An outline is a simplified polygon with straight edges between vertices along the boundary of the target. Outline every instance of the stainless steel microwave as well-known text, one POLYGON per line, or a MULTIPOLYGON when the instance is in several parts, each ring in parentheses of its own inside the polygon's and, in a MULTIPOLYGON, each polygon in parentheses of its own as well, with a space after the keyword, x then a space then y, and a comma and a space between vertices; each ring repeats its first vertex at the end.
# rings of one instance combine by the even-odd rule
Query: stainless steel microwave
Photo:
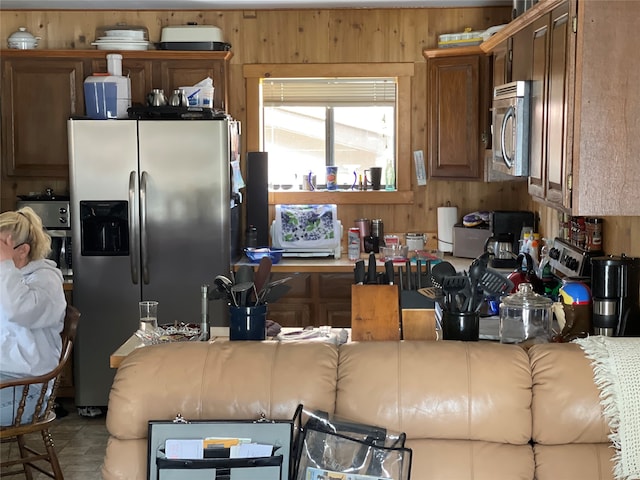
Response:
POLYGON ((492 114, 493 150, 492 166, 494 170, 516 177, 525 177, 529 175, 530 108, 530 81, 517 81, 511 83, 494 87, 492 114))

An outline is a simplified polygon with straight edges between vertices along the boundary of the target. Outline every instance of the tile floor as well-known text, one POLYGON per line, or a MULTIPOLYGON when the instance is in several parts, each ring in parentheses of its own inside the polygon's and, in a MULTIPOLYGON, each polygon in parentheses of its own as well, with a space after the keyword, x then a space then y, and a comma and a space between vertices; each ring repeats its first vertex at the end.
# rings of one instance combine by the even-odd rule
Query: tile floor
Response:
MULTIPOLYGON (((57 419, 51 431, 63 472, 65 480, 101 480, 100 470, 107 444, 108 435, 105 425, 105 415, 93 418, 78 416, 76 408, 71 399, 59 399, 62 406, 67 411, 69 415, 57 419)), ((2 460, 8 457, 13 458, 17 453, 17 446, 13 444, 3 444, 1 454, 2 460)), ((40 434, 36 434, 32 443, 38 450, 42 444, 40 434)), ((38 480, 48 478, 35 470, 33 480, 38 480)), ((20 478, 20 475, 12 478, 20 478)))

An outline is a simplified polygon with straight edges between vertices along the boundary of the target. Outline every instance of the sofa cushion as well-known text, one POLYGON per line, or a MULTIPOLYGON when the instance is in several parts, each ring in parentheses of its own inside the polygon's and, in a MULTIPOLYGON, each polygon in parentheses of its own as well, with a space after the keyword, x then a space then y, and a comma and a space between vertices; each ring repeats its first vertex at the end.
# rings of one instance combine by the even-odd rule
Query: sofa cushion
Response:
POLYGON ((358 421, 377 423, 393 430, 406 433, 408 439, 478 440, 519 445, 526 445, 531 438, 531 375, 528 356, 519 346, 480 342, 449 342, 406 341, 402 342, 366 342, 346 344, 341 347, 337 387, 336 414, 358 421))
POLYGON ((532 397, 532 409, 535 413, 533 419, 533 440, 537 443, 549 445, 557 445, 575 443, 609 443, 608 436, 610 430, 602 413, 599 397, 599 391, 593 380, 593 370, 588 359, 577 344, 552 344, 533 345, 529 350, 533 384, 532 397))
POLYGON ((613 480, 613 456, 615 452, 610 443, 593 444, 543 445, 535 445, 534 450, 536 465, 536 480, 613 480))
POLYGON ((172 419, 179 413, 186 419, 253 419, 264 413, 267 417, 278 419, 292 418, 296 407, 300 402, 307 407, 333 412, 334 408, 338 350, 334 344, 325 343, 230 342, 181 342, 156 345, 137 349, 124 360, 117 372, 110 392, 106 426, 111 436, 120 439, 138 439, 147 437, 148 421, 172 419))
POLYGON ((531 445, 514 445, 490 442, 458 440, 429 440, 419 439, 407 441, 407 446, 413 449, 412 479, 445 480, 532 480, 534 476, 535 465, 531 445))

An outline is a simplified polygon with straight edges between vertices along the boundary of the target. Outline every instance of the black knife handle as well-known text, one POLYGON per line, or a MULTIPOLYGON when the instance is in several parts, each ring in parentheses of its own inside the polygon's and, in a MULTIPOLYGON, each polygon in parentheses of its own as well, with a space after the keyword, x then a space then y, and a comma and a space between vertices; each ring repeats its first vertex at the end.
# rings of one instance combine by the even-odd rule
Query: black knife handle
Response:
POLYGON ((406 270, 406 288, 407 290, 411 290, 413 289, 412 284, 412 277, 411 260, 406 260, 405 264, 406 270))
POLYGON ((394 272, 393 263, 391 260, 387 260, 384 265, 385 267, 386 281, 389 285, 393 285, 394 283, 394 272))
POLYGON ((375 255, 374 253, 370 253, 369 258, 367 278, 367 283, 369 283, 373 284, 377 283, 376 272, 376 260, 375 255))
POLYGON ((360 285, 364 284, 365 282, 365 269, 364 260, 359 260, 355 262, 354 271, 354 278, 355 284, 360 285))

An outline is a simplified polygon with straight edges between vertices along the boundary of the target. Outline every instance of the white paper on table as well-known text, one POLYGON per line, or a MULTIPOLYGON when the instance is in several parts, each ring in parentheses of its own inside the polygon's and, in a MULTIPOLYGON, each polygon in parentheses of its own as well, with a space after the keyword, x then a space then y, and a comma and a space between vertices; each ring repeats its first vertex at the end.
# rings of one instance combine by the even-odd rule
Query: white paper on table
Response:
POLYGON ((203 439, 167 439, 165 442, 165 454, 168 459, 204 459, 203 443, 203 439))
POLYGON ((273 450, 273 446, 267 444, 249 443, 245 443, 230 447, 230 458, 239 458, 262 457, 267 457, 272 455, 273 450))

